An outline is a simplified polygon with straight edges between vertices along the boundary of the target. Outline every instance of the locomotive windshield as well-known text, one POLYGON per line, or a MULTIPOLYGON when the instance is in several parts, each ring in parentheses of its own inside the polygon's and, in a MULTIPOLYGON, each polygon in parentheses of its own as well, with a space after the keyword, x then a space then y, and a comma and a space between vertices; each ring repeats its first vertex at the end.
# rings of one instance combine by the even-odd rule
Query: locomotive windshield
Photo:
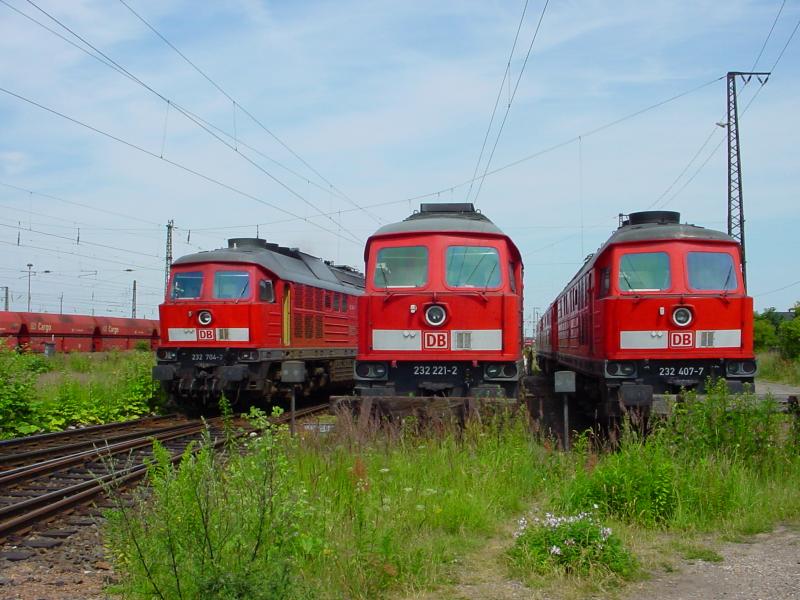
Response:
POLYGON ((501 271, 499 265, 499 255, 497 249, 490 247, 466 246, 451 246, 447 248, 446 261, 446 282, 449 286, 460 287, 494 288, 500 286, 501 271))
POLYGON ((214 288, 213 297, 216 299, 240 299, 249 296, 250 288, 250 274, 246 271, 216 271, 214 278, 214 288))
POLYGON ((626 254, 621 257, 619 268, 619 287, 621 291, 662 291, 670 288, 671 282, 669 259, 668 254, 664 252, 653 252, 651 253, 644 253, 626 254))
POLYGON ((203 279, 203 273, 198 271, 196 272, 181 272, 174 275, 170 299, 195 299, 200 297, 203 279))
POLYGON ((379 251, 377 256, 373 283, 376 288, 413 287, 422 287, 427 283, 428 269, 428 249, 421 246, 407 246, 405 247, 395 247, 383 248, 379 251))
POLYGON ((737 289, 738 285, 733 259, 730 254, 717 252, 687 252, 687 259, 689 285, 691 289, 699 291, 725 291, 737 289))

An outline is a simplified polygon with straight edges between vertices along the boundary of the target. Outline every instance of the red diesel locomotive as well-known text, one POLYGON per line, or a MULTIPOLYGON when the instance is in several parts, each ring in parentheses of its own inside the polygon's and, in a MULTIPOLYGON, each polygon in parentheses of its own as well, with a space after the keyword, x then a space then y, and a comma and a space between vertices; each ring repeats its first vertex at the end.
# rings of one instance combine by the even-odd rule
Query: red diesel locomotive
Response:
POLYGON ((291 392, 295 384, 282 382, 282 370, 287 360, 295 370, 301 360, 305 371, 303 389, 306 395, 319 390, 352 386, 353 363, 356 351, 357 298, 363 292, 363 275, 349 267, 334 265, 299 251, 268 243, 262 239, 239 238, 229 240, 228 248, 191 254, 176 260, 171 267, 168 298, 159 307, 162 337, 153 374, 163 384, 172 401, 192 412, 217 402, 223 392, 232 403, 277 399, 291 392))
POLYGON ((356 392, 362 396, 434 396, 515 397, 521 372, 522 298, 522 263, 519 252, 511 239, 469 203, 421 204, 421 209, 401 222, 384 226, 368 239, 365 252, 367 278, 365 295, 359 299, 359 344, 355 370, 356 392))
POLYGON ((537 362, 546 375, 557 369, 574 369, 583 383, 583 395, 596 416, 617 416, 621 407, 651 405, 654 394, 675 394, 686 388, 703 392, 707 378, 724 378, 732 390, 741 390, 744 383, 752 383, 756 370, 752 340, 753 304, 744 287, 739 244, 721 232, 679 222, 679 212, 649 211, 630 214, 621 220, 620 226, 595 254, 591 255, 537 324, 537 362))

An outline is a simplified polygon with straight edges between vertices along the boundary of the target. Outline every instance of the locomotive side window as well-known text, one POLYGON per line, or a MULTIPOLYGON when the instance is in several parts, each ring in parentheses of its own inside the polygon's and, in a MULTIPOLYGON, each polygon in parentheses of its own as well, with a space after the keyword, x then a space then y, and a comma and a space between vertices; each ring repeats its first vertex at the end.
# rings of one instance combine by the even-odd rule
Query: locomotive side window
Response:
POLYGON ((268 280, 260 280, 259 285, 259 301, 273 303, 275 302, 274 286, 272 281, 268 280))
POLYGON ((217 271, 214 276, 213 297, 216 299, 241 299, 247 297, 250 291, 250 274, 245 271, 217 271))
POLYGON ((689 286, 692 290, 703 291, 722 291, 735 290, 738 286, 733 259, 731 254, 715 252, 687 252, 687 259, 689 282, 689 286))
POLYGON ((422 287, 427 283, 428 275, 428 248, 420 246, 412 246, 408 247, 397 247, 383 248, 378 252, 373 280, 375 288, 392 288, 399 287, 403 288, 422 287))
POLYGON ((516 284, 514 269, 514 265, 512 263, 508 263, 508 268, 510 288, 512 293, 517 293, 516 284))
POLYGON ((610 283, 611 279, 610 274, 610 267, 604 267, 601 271, 600 278, 599 297, 605 297, 609 295, 610 291, 610 283))
POLYGON ((497 249, 490 247, 468 246, 449 246, 446 252, 446 282, 448 286, 457 287, 494 288, 500 286, 501 272, 499 264, 499 254, 497 249))
POLYGON ((172 291, 170 295, 171 299, 195 299, 200 297, 203 279, 203 273, 198 271, 196 272, 186 272, 176 273, 173 279, 172 291))
POLYGON ((619 286, 621 291, 661 291, 669 289, 671 284, 671 279, 668 254, 664 252, 626 254, 621 257, 619 267, 619 286))

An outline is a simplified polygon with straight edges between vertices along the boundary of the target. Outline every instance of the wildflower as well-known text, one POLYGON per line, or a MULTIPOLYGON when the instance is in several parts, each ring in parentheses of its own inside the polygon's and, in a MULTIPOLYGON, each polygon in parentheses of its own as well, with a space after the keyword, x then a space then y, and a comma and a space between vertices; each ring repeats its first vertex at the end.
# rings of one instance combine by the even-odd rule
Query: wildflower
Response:
POLYGON ((550 554, 553 555, 559 555, 563 554, 559 546, 553 545, 549 550, 550 554))
POLYGON ((402 488, 405 493, 409 493, 413 491, 413 488, 409 487, 402 488))
POLYGON ((607 527, 602 527, 600 533, 601 531, 601 536, 603 540, 607 540, 610 537, 612 533, 612 529, 607 527))
POLYGON ((382 468, 378 470, 380 471, 378 472, 383 473, 388 473, 390 470, 387 468, 382 468))
POLYGON ((571 538, 569 538, 565 540, 564 543, 566 546, 572 546, 576 544, 575 540, 571 538))
POLYGON ((594 503, 593 506, 593 507, 596 511, 599 507, 598 504, 594 503))

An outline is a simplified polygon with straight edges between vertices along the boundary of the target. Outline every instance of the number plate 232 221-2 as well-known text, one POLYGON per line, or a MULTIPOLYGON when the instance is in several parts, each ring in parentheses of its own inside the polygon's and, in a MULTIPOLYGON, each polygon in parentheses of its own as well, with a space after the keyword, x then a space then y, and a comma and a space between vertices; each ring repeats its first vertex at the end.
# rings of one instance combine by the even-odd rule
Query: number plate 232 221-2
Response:
POLYGON ((414 376, 456 376, 459 372, 459 365, 429 365, 421 364, 419 365, 412 365, 412 372, 414 376))

